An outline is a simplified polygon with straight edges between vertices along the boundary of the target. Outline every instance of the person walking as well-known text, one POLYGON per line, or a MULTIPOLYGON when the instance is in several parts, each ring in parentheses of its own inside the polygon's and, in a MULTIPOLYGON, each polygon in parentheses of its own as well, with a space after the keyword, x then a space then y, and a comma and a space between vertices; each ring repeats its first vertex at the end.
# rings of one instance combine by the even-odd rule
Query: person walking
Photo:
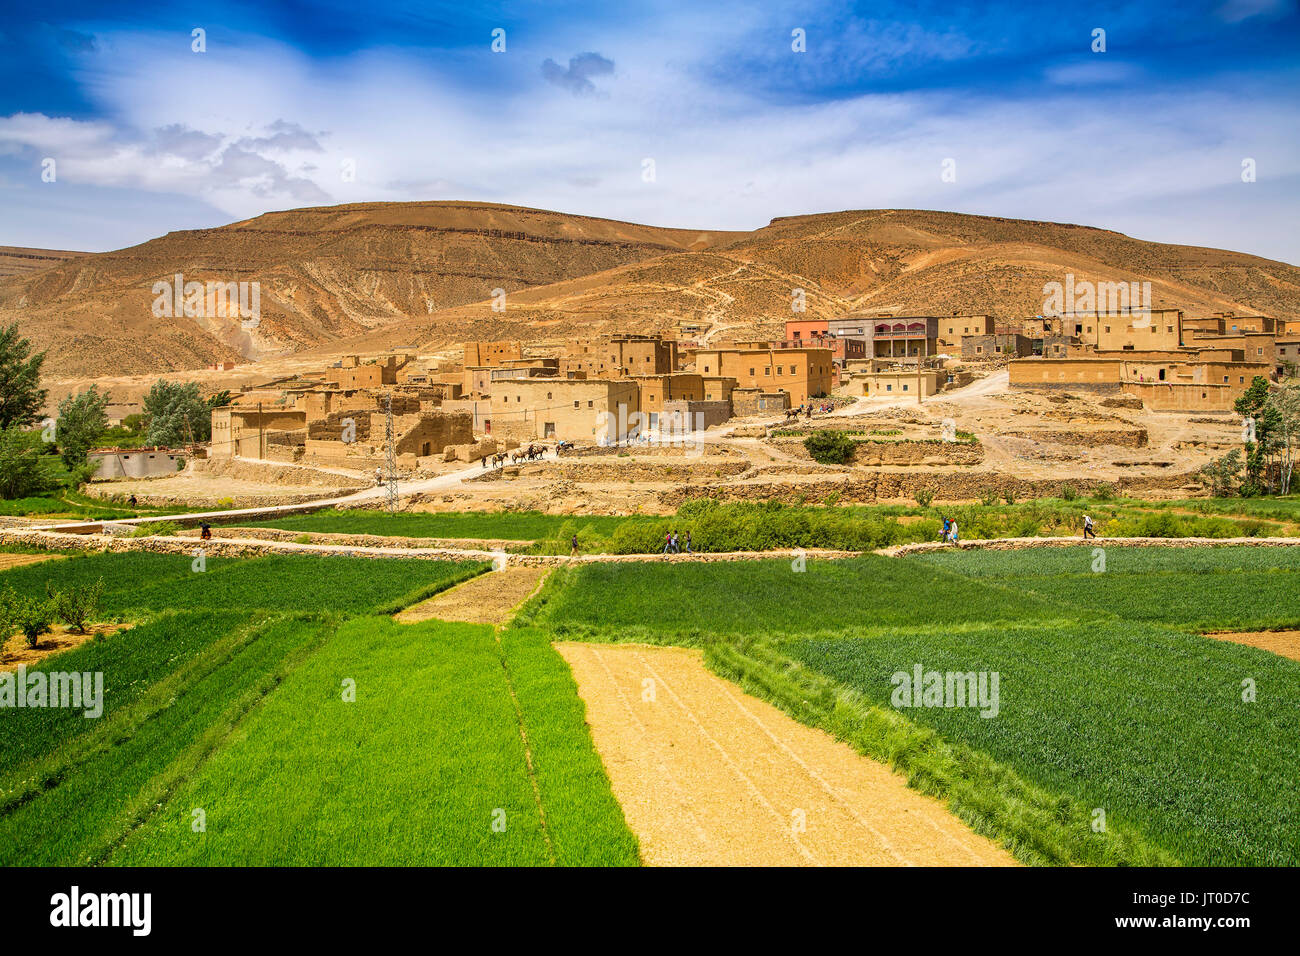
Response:
POLYGON ((579 547, 578 536, 574 534, 571 540, 571 555, 575 555, 579 552, 579 547))
POLYGON ((205 521, 201 523, 200 527, 201 529, 201 534, 200 536, 202 540, 210 540, 212 536, 211 533, 211 525, 205 521))
POLYGON ((942 518, 942 526, 941 541, 946 543, 949 539, 950 531, 950 521, 946 516, 942 518))
POLYGON ((672 534, 669 530, 665 535, 665 545, 662 553, 667 554, 669 553, 672 545, 672 534))
POLYGON ((959 541, 959 533, 958 522, 954 519, 950 525, 950 540, 953 545, 957 545, 959 541))
POLYGON ((686 553, 689 554, 693 553, 692 550, 692 545, 691 532, 688 530, 686 534, 685 545, 686 553))
POLYGON ((1083 535, 1085 539, 1096 537, 1092 520, 1090 516, 1085 514, 1083 521, 1083 535))

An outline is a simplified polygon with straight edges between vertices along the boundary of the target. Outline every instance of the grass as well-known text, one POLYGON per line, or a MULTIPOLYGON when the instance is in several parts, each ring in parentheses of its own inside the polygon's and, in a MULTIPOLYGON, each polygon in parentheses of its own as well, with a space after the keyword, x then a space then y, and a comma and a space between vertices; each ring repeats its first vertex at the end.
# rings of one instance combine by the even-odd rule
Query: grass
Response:
POLYGON ((1037 595, 1055 606, 1070 606, 1111 613, 1124 620, 1155 623, 1190 631, 1222 629, 1270 629, 1300 627, 1300 549, 1265 547, 1182 548, 1129 548, 1107 545, 1104 549, 1105 571, 1094 571, 1094 547, 1025 550, 1006 552, 948 552, 917 557, 919 563, 979 578, 1037 595))
MULTIPOLYGON (((266 527, 305 532, 378 535, 427 538, 480 538, 524 541, 552 536, 567 522, 575 521, 570 516, 545 514, 535 511, 416 513, 391 514, 383 511, 358 509, 354 510, 329 510, 256 522, 240 522, 245 527, 266 527)), ((581 526, 605 531, 611 530, 625 519, 617 516, 585 516, 577 520, 581 526)))
POLYGON ((556 637, 700 644, 711 667, 805 722, 828 730, 872 757, 890 762, 917 788, 942 798, 977 830, 1005 843, 1023 862, 1059 864, 1295 865, 1300 862, 1300 753, 1293 747, 1295 706, 1300 697, 1300 662, 1189 632, 1208 626, 1255 628, 1300 624, 1300 549, 1107 547, 1105 572, 1092 571, 1093 548, 949 552, 900 559, 872 558, 808 563, 804 574, 794 574, 788 561, 587 565, 557 572, 520 618, 556 637), (920 663, 925 670, 999 673, 1000 712, 990 719, 969 708, 896 708, 892 675, 920 663), (1093 830, 1098 808, 1105 812, 1105 832, 1093 830))
POLYGON ((592 564, 555 570, 544 589, 522 613, 523 622, 534 622, 558 636, 687 641, 721 635, 748 636, 840 632, 845 629, 922 621, 958 623, 974 620, 1013 621, 1041 619, 1061 612, 1036 596, 982 584, 934 567, 872 555, 837 561, 806 560, 804 572, 794 572, 792 561, 784 559, 703 564, 645 562, 592 564))
POLYGON ((105 578, 109 612, 145 622, 48 659, 34 669, 101 673, 105 708, 100 719, 85 719, 83 709, 5 709, 0 727, 0 865, 382 865, 636 865, 639 853, 591 744, 582 705, 567 667, 542 633, 431 621, 403 626, 383 616, 483 570, 482 563, 299 557, 212 560, 204 573, 193 572, 189 557, 130 553, 72 556, 34 575, 35 565, 0 573, 0 582, 27 590, 105 578), (345 680, 356 688, 355 701, 344 701, 345 680))
POLYGON ((492 627, 432 622, 408 626, 370 617, 347 623, 242 725, 238 734, 179 789, 172 800, 126 840, 110 862, 133 865, 516 865, 636 863, 636 847, 604 780, 581 719, 581 704, 558 656, 542 641, 525 634, 513 635, 505 652, 517 684, 542 801, 535 796, 515 708, 492 627), (192 825, 196 806, 205 810, 206 830, 196 834, 192 825), (355 702, 343 700, 344 680, 355 681, 355 702))
POLYGON ((416 559, 376 560, 338 556, 275 555, 255 558, 205 558, 202 572, 194 570, 196 559, 188 554, 175 555, 129 552, 78 554, 58 562, 29 565, 0 572, 0 586, 11 585, 21 593, 43 593, 47 581, 57 588, 90 584, 102 576, 106 586, 103 608, 106 614, 128 619, 175 608, 223 610, 280 610, 289 607, 360 614, 390 613, 488 569, 489 563, 472 561, 445 562, 416 559))

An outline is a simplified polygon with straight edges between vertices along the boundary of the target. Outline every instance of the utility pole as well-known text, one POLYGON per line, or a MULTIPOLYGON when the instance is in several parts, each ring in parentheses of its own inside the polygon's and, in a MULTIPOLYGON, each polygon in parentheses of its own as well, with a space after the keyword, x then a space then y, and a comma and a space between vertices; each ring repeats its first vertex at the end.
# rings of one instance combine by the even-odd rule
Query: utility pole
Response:
MULTIPOLYGON (((917 398, 918 404, 922 404, 922 394, 923 390, 922 381, 922 356, 918 353, 917 362, 917 398)), ((923 331, 923 352, 928 359, 928 320, 923 331)))
POLYGON ((265 458, 264 423, 262 408, 262 402, 259 400, 258 405, 259 450, 259 460, 265 458))
POLYGON ((398 492, 397 483, 394 422, 391 404, 391 393, 385 396, 385 406, 386 420, 385 424, 386 454, 387 508, 390 513, 395 513, 398 509, 398 492))

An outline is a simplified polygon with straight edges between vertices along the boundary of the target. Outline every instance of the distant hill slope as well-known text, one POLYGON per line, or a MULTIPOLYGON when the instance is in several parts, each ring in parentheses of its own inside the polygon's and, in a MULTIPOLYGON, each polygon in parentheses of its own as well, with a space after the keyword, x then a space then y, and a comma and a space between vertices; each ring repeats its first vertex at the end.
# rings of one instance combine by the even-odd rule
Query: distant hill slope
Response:
POLYGON ((90 255, 83 252, 0 246, 0 278, 28 273, 44 269, 65 261, 90 255))
POLYGON ((1300 316, 1300 268, 1228 251, 1153 243, 1090 227, 913 210, 850 211, 783 218, 752 232, 678 230, 485 203, 401 203, 350 205, 276 212, 216 229, 173 233, 129 249, 57 262, 41 270, 0 279, 0 321, 20 320, 25 333, 50 352, 48 371, 63 377, 160 372, 295 353, 328 355, 396 347, 441 348, 467 338, 515 337, 548 344, 604 331, 667 332, 683 319, 707 325, 717 338, 775 334, 790 315, 793 290, 802 289, 809 317, 854 311, 988 312, 1007 319, 1042 311, 1042 286, 1071 272, 1079 279, 1152 282, 1154 304, 1183 308, 1194 314, 1227 309, 1300 316), (236 319, 154 318, 152 284, 180 272, 186 280, 259 281, 263 319, 256 330, 243 330, 236 319), (491 309, 492 290, 506 290, 505 312, 491 309))

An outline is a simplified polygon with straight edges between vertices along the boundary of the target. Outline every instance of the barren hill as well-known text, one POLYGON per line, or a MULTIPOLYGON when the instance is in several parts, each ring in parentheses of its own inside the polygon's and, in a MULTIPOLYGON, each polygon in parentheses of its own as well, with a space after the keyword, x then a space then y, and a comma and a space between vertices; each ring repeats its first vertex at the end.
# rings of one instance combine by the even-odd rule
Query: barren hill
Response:
POLYGON ((215 229, 173 233, 129 249, 60 262, 40 271, 0 279, 0 322, 19 318, 25 332, 50 353, 48 369, 54 377, 160 372, 298 353, 303 357, 403 347, 438 350, 466 338, 512 337, 545 344, 604 331, 668 332, 684 320, 705 326, 717 338, 776 334, 791 313, 794 290, 802 290, 808 317, 858 312, 988 312, 1006 320, 1042 311, 1043 283, 1074 277, 1099 281, 1152 281, 1153 305, 1183 308, 1193 315, 1224 309, 1300 317, 1300 268, 1223 250, 1152 243, 1092 227, 916 210, 852 211, 782 218, 751 232, 677 230, 493 204, 441 203, 358 204, 277 212, 215 229), (234 318, 153 317, 153 283, 178 273, 188 281, 258 281, 261 293, 261 324, 247 331, 234 318), (492 310, 493 289, 505 289, 505 311, 492 310))
POLYGON ((70 251, 0 246, 0 277, 24 274, 45 269, 65 261, 86 256, 89 253, 70 251))
POLYGON ((681 250, 702 247, 730 234, 669 229, 483 203, 356 204, 271 213, 216 229, 176 232, 134 247, 65 262, 35 273, 0 280, 0 321, 20 320, 25 333, 50 353, 46 368, 55 376, 154 372, 200 367, 216 361, 256 360, 355 335, 407 317, 426 316, 446 307, 489 298, 498 287, 513 292, 681 250), (252 329, 235 317, 155 316, 153 285, 181 274, 184 282, 258 282, 261 321, 252 329))

